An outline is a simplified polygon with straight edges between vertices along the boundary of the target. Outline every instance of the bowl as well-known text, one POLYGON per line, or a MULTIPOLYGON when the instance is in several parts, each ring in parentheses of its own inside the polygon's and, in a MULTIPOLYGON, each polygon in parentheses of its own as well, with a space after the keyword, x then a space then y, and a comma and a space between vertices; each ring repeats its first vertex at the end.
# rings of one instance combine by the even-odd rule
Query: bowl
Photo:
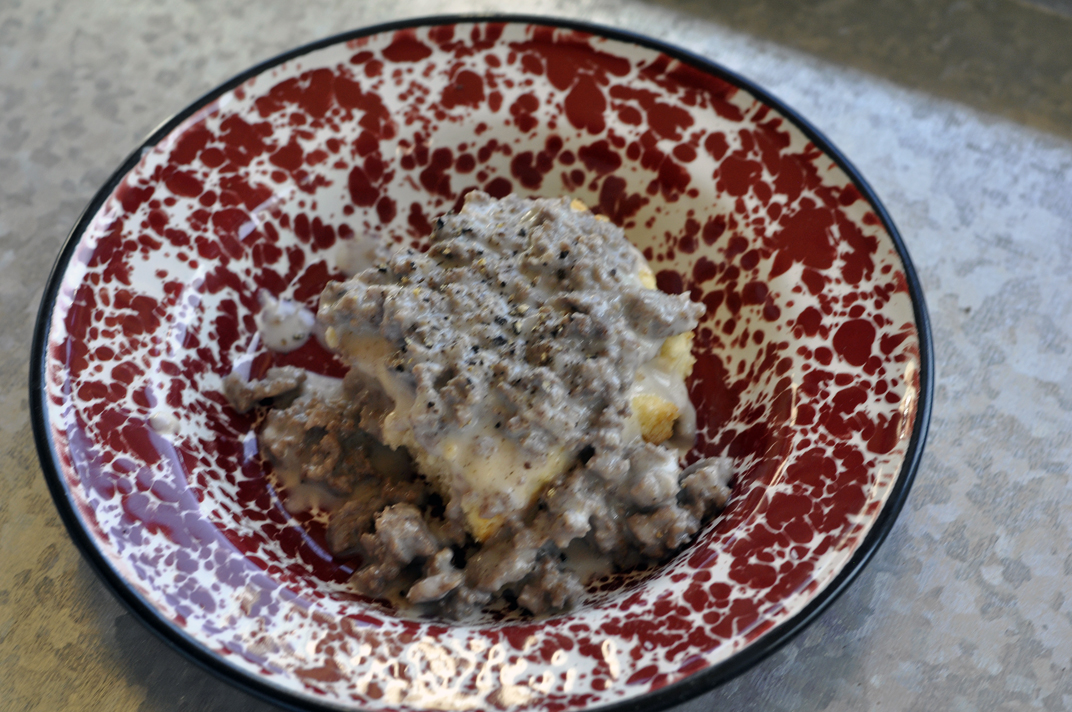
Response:
POLYGON ((31 386, 32 422, 45 476, 67 528, 99 575, 148 627, 206 668, 257 695, 298 709, 651 709, 682 701, 737 674, 784 643, 836 597, 876 550, 902 506, 920 457, 930 412, 933 360, 921 289, 900 237, 871 188, 840 153, 792 110, 744 79, 682 50, 617 30, 544 18, 505 16, 418 19, 359 30, 294 50, 241 74, 178 114, 146 140, 99 191, 69 236, 46 287, 33 344, 31 386), (221 396, 221 379, 237 364, 285 363, 337 375, 344 367, 314 343, 285 355, 270 355, 255 337, 259 290, 314 306, 326 281, 340 276, 335 256, 340 240, 369 239, 423 247, 432 221, 477 187, 493 195, 573 195, 618 225, 651 262, 660 290, 688 293, 708 307, 695 341, 696 367, 688 383, 700 430, 690 458, 728 454, 738 466, 730 505, 691 544, 658 570, 638 579, 606 580, 573 612, 538 619, 488 617, 463 624, 419 619, 357 595, 346 583, 355 562, 334 559, 325 551, 323 523, 311 515, 290 515, 255 446, 256 415, 237 415, 221 396))

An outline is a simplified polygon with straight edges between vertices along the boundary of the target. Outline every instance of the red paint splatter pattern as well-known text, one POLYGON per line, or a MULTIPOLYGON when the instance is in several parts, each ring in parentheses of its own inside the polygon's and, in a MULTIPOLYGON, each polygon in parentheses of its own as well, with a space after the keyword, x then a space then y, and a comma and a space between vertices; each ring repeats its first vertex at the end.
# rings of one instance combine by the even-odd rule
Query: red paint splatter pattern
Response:
MULTIPOLYGON (((202 109, 146 154, 94 217, 65 273, 52 321, 47 362, 49 413, 69 492, 97 548, 163 617, 249 675, 262 675, 299 697, 371 709, 477 708, 567 710, 631 699, 723 661, 802 609, 830 582, 866 536, 900 472, 917 405, 919 341, 901 262, 887 233, 845 174, 796 127, 744 90, 646 48, 554 28, 510 24, 466 23, 377 35, 321 49, 272 68, 202 109), (221 378, 236 366, 262 372, 272 360, 254 337, 258 289, 314 306, 325 281, 340 277, 333 258, 338 241, 360 233, 421 247, 430 218, 453 207, 475 187, 497 194, 575 195, 620 225, 653 263, 660 289, 691 294, 709 307, 696 338, 697 364, 690 385, 701 430, 691 458, 725 453, 735 457, 740 471, 729 508, 696 542, 656 575, 597 595, 571 615, 533 623, 481 623, 464 628, 407 619, 353 594, 345 585, 352 564, 325 554, 322 521, 288 514, 256 454, 253 418, 232 413, 220 393, 221 378)), ((282 360, 336 374, 343 368, 313 343, 282 360)))

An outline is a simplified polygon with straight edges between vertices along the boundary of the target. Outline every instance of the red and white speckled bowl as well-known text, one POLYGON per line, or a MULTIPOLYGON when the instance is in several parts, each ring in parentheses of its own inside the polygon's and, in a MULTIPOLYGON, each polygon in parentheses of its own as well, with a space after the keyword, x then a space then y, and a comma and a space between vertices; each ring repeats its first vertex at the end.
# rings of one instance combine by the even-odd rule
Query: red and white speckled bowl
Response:
POLYGON ((893 225, 863 180, 817 132, 763 91, 699 58, 646 39, 600 28, 527 17, 427 19, 363 30, 305 47, 253 69, 199 101, 149 138, 97 195, 63 249, 45 294, 32 354, 33 419, 44 472, 70 532, 107 583, 149 626, 197 660, 253 692, 297 708, 570 710, 608 705, 648 709, 687 698, 737 673, 786 641, 838 593, 877 547, 902 504, 919 458, 928 419, 932 371, 927 322, 918 284, 893 225), (221 379, 241 357, 264 369, 272 359, 334 373, 342 368, 314 344, 281 358, 264 353, 253 339, 258 288, 314 306, 325 282, 335 276, 336 241, 359 233, 421 246, 433 217, 458 205, 466 191, 479 187, 493 194, 575 195, 620 225, 651 261, 663 291, 687 291, 709 307, 696 338, 697 364, 689 385, 701 429, 692 457, 727 453, 740 469, 728 510, 670 563, 641 582, 605 587, 578 611, 551 619, 454 625, 406 618, 353 594, 345 584, 353 564, 326 555, 319 521, 288 514, 256 454, 253 417, 232 413, 220 393, 221 379))

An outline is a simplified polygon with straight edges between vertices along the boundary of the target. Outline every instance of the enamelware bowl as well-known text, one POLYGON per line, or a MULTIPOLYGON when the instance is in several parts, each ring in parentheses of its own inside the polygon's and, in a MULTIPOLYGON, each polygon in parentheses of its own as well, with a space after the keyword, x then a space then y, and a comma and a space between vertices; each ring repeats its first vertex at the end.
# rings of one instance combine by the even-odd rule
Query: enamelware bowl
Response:
POLYGON ((62 250, 45 292, 32 353, 31 398, 34 428, 45 475, 70 534, 107 584, 149 627, 197 662, 257 695, 300 709, 652 709, 681 701, 726 680, 776 649, 834 599, 875 551, 902 506, 920 457, 929 416, 933 366, 926 314, 918 281, 894 226, 865 181, 817 131, 763 90, 703 59, 646 38, 575 22, 511 16, 420 19, 356 31, 289 52, 237 77, 188 108, 151 136, 97 193, 62 250), (601 581, 583 607, 544 620, 485 618, 465 625, 417 618, 355 594, 345 583, 356 562, 335 560, 325 551, 321 518, 289 514, 255 446, 257 415, 233 413, 221 394, 221 379, 240 361, 256 371, 285 362, 338 376, 344 367, 314 343, 286 355, 270 355, 254 336, 259 289, 315 307, 326 281, 340 276, 336 256, 340 240, 382 240, 422 247, 435 216, 454 208, 474 188, 502 195, 576 196, 619 225, 648 258, 664 292, 687 292, 708 306, 694 343, 697 363, 689 384, 701 428, 689 460, 725 453, 739 469, 728 509, 670 562, 646 576, 601 581))

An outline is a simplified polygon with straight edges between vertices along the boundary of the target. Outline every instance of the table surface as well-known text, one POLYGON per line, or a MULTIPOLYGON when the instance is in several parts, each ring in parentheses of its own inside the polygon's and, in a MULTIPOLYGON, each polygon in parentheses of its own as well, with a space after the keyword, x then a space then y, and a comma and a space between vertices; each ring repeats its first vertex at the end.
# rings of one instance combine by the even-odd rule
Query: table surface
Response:
POLYGON ((734 680, 677 710, 1072 710, 1072 371, 1072 0, 724 0, 531 0, 523 6, 486 1, 420 0, 404 3, 201 0, 120 1, 0 0, 0 487, 0 710, 270 710, 276 708, 218 681, 158 641, 112 598, 77 552, 58 518, 42 477, 30 430, 26 386, 30 336, 43 284, 62 240, 97 188, 153 127, 225 79, 288 48, 363 25, 423 14, 507 10, 581 18, 649 34, 705 55, 769 89, 824 131, 868 178, 900 228, 922 280, 933 324, 938 383, 929 440, 909 501, 883 547, 842 597, 788 646, 734 680))

